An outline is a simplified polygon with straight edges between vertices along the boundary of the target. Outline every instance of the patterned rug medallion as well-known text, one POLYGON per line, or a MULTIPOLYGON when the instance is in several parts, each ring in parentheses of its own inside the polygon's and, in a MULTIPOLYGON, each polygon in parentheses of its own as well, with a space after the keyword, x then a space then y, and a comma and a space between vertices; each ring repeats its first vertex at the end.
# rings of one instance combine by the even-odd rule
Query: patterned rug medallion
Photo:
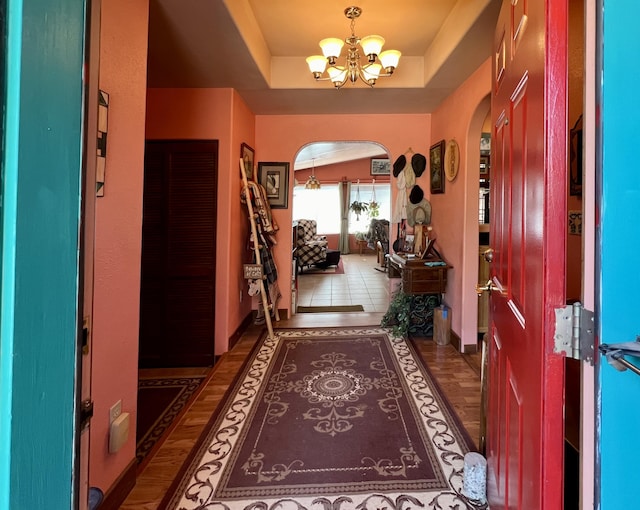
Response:
POLYGON ((264 338, 253 352, 219 413, 213 418, 161 507, 173 509, 244 509, 263 510, 274 508, 340 510, 347 509, 472 508, 461 494, 463 457, 473 444, 410 344, 403 339, 391 337, 381 328, 277 330, 277 338, 264 338))

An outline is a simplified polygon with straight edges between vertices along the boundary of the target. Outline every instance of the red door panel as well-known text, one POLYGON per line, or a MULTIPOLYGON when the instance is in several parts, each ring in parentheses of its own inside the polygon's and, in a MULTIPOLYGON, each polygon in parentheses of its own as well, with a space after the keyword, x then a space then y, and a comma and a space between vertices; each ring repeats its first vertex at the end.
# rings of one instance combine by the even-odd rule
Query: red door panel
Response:
POLYGON ((506 287, 509 292, 509 296, 519 316, 525 318, 523 313, 525 302, 525 259, 526 255, 525 216, 525 184, 527 137, 527 94, 528 76, 524 75, 520 80, 510 100, 510 130, 512 134, 511 143, 508 148, 510 152, 510 167, 509 171, 511 178, 509 191, 510 195, 511 209, 509 217, 510 229, 508 244, 511 254, 509 266, 510 277, 506 287))
POLYGON ((506 472, 508 491, 505 498, 509 501, 509 508, 522 508, 522 498, 523 456, 519 453, 523 451, 523 399, 518 388, 517 379, 517 375, 508 363, 506 369, 508 382, 506 399, 507 414, 506 418, 507 424, 507 431, 506 436, 508 439, 507 450, 508 468, 506 472))
POLYGON ((566 164, 558 165, 566 159, 566 44, 562 45, 562 33, 566 34, 566 0, 530 2, 523 0, 504 0, 495 33, 492 111, 491 245, 494 250, 491 272, 494 288, 491 293, 488 411, 487 421, 488 492, 491 509, 557 510, 562 508, 563 417, 563 358, 553 352, 553 326, 556 308, 564 305, 564 232, 566 201, 566 164), (509 44, 504 45, 504 34, 509 34, 509 44))
POLYGON ((511 21, 512 49, 512 54, 514 55, 526 29, 528 18, 528 0, 519 0, 511 4, 511 21))

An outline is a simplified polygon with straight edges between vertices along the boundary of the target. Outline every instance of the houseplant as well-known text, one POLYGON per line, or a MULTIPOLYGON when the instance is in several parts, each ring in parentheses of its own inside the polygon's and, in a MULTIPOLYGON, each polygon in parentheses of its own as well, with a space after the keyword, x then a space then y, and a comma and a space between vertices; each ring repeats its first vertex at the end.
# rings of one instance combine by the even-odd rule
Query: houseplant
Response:
POLYGON ((411 295, 404 293, 402 289, 398 289, 391 298, 387 311, 381 319, 381 326, 390 330, 393 335, 397 337, 407 337, 410 325, 411 315, 411 295))
POLYGON ((358 200, 355 200, 350 204, 349 209, 355 213, 357 221, 358 220, 360 219, 360 215, 367 211, 368 207, 368 205, 366 202, 362 202, 358 200))
POLYGON ((368 216, 371 218, 377 218, 380 214, 379 210, 380 206, 379 203, 374 200, 374 201, 369 202, 368 207, 368 216))
POLYGON ((360 196, 360 190, 359 185, 360 181, 358 179, 356 186, 356 190, 355 199, 350 205, 348 209, 355 213, 357 221, 361 220, 360 219, 360 215, 366 212, 368 208, 368 203, 361 201, 360 196))
POLYGON ((369 218, 376 218, 379 216, 379 212, 380 204, 376 201, 375 184, 375 178, 372 185, 372 192, 371 199, 368 204, 368 214, 369 218))

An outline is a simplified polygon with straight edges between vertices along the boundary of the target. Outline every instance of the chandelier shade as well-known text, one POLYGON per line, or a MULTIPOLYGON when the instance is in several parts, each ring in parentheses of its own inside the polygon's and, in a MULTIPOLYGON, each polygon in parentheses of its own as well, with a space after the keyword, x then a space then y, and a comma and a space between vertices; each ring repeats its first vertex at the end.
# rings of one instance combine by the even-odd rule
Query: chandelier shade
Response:
POLYGON ((312 168, 310 177, 307 180, 305 184, 305 189, 316 190, 321 188, 321 185, 319 181, 315 176, 315 158, 312 158, 312 168))
POLYGON ((313 190, 322 188, 320 183, 314 175, 311 175, 308 179, 305 184, 305 189, 311 189, 313 190))
POLYGON ((341 88, 348 80, 354 83, 360 79, 372 88, 379 78, 391 76, 398 65, 401 54, 398 50, 382 50, 386 40, 380 35, 371 35, 360 38, 355 35, 355 20, 362 14, 362 8, 355 6, 345 8, 344 15, 351 20, 351 36, 343 40, 338 38, 326 38, 321 40, 319 44, 323 54, 310 56, 306 60, 310 70, 316 81, 330 80, 337 89, 341 88), (338 60, 345 44, 347 53, 343 65, 338 65, 338 60))

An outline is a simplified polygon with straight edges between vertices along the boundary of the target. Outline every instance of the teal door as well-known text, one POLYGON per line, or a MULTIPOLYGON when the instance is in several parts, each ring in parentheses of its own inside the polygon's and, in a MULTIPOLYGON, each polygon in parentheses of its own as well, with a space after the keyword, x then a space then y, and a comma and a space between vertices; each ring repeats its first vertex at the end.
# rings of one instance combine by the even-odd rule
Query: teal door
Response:
MULTIPOLYGON (((600 46, 602 86, 600 97, 601 127, 601 151, 596 160, 602 165, 598 172, 601 195, 598 206, 600 218, 599 233, 599 267, 597 295, 597 304, 599 315, 599 342, 605 344, 634 341, 640 333, 640 270, 637 266, 640 250, 640 225, 638 209, 640 204, 640 176, 639 163, 640 129, 638 101, 640 38, 637 27, 637 21, 640 15, 640 3, 636 0, 599 0, 604 8, 600 26, 602 38, 600 46)), ((637 433, 640 422, 640 376, 629 370, 621 372, 609 365, 601 354, 596 372, 599 384, 598 409, 599 422, 595 425, 599 433, 598 442, 600 487, 596 482, 596 494, 602 510, 614 510, 639 507, 637 491, 640 448, 637 433)), ((640 367, 640 358, 626 357, 632 363, 640 367)))
POLYGON ((76 385, 78 316, 80 195, 82 150, 83 58, 84 2, 80 0, 2 0, 2 50, 5 60, 1 71, 6 78, 2 90, 2 144, 0 204, 1 227, 0 300, 0 510, 29 509, 71 509, 75 506, 77 438, 76 407, 76 385))

